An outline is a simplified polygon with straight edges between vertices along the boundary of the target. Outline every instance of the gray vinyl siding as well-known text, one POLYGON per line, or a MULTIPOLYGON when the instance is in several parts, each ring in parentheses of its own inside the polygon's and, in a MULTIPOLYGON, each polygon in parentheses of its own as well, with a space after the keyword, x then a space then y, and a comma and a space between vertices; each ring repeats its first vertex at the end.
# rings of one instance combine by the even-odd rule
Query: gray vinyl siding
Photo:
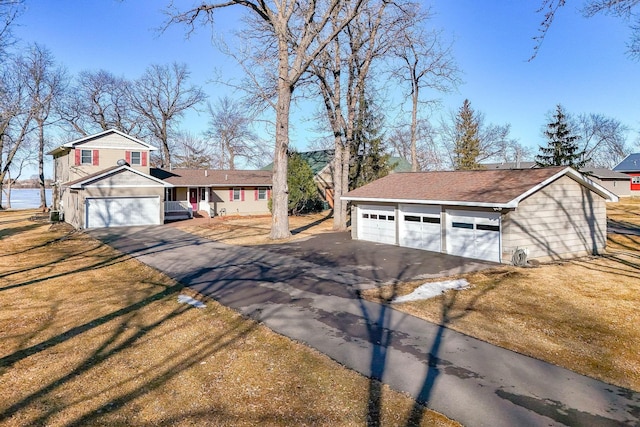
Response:
POLYGON ((567 176, 563 176, 521 202, 515 211, 509 212, 503 219, 503 259, 508 260, 517 248, 528 250, 528 258, 544 260, 559 259, 585 254, 599 254, 606 248, 606 203, 604 199, 567 176))

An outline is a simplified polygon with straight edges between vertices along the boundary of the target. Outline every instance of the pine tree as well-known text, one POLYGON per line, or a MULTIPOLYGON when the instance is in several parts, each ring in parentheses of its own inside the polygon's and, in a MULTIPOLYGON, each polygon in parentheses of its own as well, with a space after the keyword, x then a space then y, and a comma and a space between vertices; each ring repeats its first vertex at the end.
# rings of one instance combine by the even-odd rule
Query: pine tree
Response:
POLYGON ((351 158, 353 161, 350 167, 349 180, 349 189, 352 190, 389 174, 394 165, 389 165, 390 154, 387 153, 386 144, 384 137, 379 130, 382 120, 373 114, 368 101, 363 100, 360 104, 356 121, 357 124, 354 133, 354 139, 351 148, 351 158))
POLYGON ((289 194, 288 203, 288 210, 290 214, 294 215, 321 210, 322 203, 317 186, 314 180, 314 174, 309 164, 296 152, 289 152, 287 182, 289 194))
POLYGON ((481 169, 481 165, 476 161, 480 153, 480 141, 478 133, 479 126, 479 122, 474 111, 471 107, 469 99, 465 99, 463 105, 460 109, 456 118, 456 138, 454 150, 454 170, 474 170, 481 169))
POLYGON ((560 166, 568 166, 574 169, 579 170, 584 167, 588 160, 584 158, 584 151, 579 151, 579 144, 580 136, 573 134, 566 115, 562 106, 558 104, 551 123, 548 123, 544 134, 548 141, 547 147, 540 147, 540 153, 535 158, 537 167, 560 166))

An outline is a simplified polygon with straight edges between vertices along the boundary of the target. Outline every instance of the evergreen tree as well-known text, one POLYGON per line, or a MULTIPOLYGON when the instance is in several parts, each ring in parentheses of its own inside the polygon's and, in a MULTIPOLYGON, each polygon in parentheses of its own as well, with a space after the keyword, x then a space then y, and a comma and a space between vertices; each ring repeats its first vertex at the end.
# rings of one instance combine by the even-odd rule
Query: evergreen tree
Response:
POLYGON ((463 105, 459 111, 455 121, 456 131, 456 138, 454 150, 454 170, 474 170, 481 169, 481 165, 477 161, 480 151, 480 140, 478 132, 479 128, 479 121, 474 111, 471 107, 469 99, 465 99, 463 105))
POLYGON ((289 198, 288 203, 288 210, 290 214, 297 215, 309 212, 320 211, 322 207, 322 201, 316 184, 314 180, 314 174, 309 164, 296 152, 289 153, 287 181, 289 198))
POLYGON ((535 156, 536 165, 540 167, 557 166, 569 166, 576 170, 579 170, 584 167, 588 160, 584 158, 584 152, 579 150, 579 144, 580 136, 573 133, 566 115, 562 106, 558 104, 555 112, 552 118, 552 122, 547 124, 547 128, 544 133, 548 143, 546 147, 540 147, 540 154, 535 156))
POLYGON ((369 102, 362 100, 359 106, 351 153, 352 164, 350 166, 349 187, 350 191, 389 174, 394 165, 389 165, 390 154, 387 154, 386 143, 379 130, 382 120, 374 115, 370 107, 369 102))

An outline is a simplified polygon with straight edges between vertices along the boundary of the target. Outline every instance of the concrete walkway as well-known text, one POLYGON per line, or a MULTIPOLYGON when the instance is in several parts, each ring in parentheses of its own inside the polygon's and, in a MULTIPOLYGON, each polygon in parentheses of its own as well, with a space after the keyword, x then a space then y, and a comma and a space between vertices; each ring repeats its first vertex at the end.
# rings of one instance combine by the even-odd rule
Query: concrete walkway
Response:
MULTIPOLYGON (((172 277, 195 290, 264 323, 276 332, 308 344, 348 367, 409 394, 430 407, 467 426, 640 426, 640 394, 595 380, 538 360, 532 359, 399 312, 382 305, 358 299, 358 289, 377 285, 374 280, 360 275, 357 269, 336 265, 329 267, 263 247, 250 248, 224 245, 191 235, 174 228, 158 227, 92 230, 90 234, 172 277)), ((376 245, 360 242, 362 251, 376 251, 376 245)), ((376 393, 372 391, 371 400, 375 411, 376 393)), ((418 251, 423 258, 429 253, 418 251)))

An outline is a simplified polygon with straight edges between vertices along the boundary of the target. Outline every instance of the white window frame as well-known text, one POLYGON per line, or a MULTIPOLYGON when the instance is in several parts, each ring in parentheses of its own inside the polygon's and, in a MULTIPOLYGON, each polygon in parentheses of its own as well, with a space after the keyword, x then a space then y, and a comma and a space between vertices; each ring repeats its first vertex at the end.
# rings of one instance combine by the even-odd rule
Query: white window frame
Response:
POLYGON ((81 155, 80 164, 83 165, 92 165, 93 163, 93 150, 87 149, 81 149, 81 155), (85 153, 88 153, 88 161, 86 161, 87 159, 87 154, 85 153))
POLYGON ((241 201, 242 199, 242 189, 238 187, 236 187, 232 189, 233 195, 232 201, 241 201))
POLYGON ((131 165, 140 166, 142 165, 142 152, 138 151, 131 151, 130 154, 130 161, 131 165), (134 159, 134 155, 137 155, 137 159, 134 159))
POLYGON ((262 188, 258 188, 258 200, 267 200, 268 198, 268 189, 264 187, 260 187, 262 188))

